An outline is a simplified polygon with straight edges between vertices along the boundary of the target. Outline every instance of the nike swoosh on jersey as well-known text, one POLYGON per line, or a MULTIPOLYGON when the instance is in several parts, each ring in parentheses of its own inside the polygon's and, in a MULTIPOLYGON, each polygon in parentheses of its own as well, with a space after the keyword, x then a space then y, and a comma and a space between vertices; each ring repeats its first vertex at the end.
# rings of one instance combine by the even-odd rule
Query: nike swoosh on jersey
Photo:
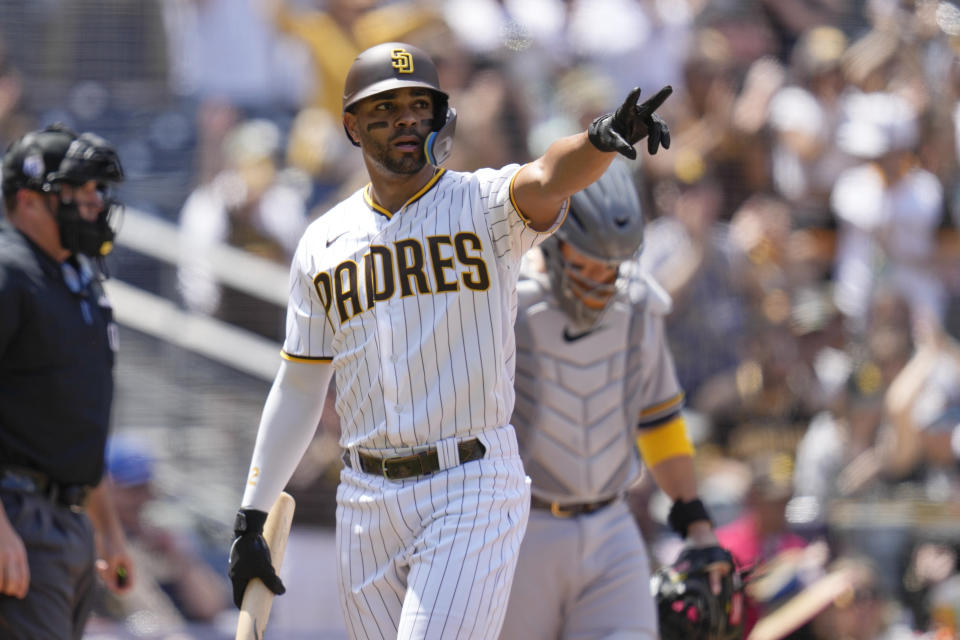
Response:
POLYGON ((345 231, 332 238, 328 238, 326 242, 326 246, 328 249, 331 245, 348 232, 345 231))
POLYGON ((571 334, 568 328, 564 328, 563 333, 563 337, 566 342, 571 343, 579 340, 587 336, 592 334, 597 328, 592 328, 584 332, 575 334, 571 334))

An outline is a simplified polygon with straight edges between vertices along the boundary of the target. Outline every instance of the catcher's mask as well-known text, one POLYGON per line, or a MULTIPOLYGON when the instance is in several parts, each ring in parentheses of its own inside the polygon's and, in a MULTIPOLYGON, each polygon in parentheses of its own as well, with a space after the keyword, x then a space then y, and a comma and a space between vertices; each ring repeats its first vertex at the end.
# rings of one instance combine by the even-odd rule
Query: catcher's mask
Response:
POLYGON ((559 304, 579 331, 588 330, 596 324, 615 298, 618 282, 599 282, 589 277, 575 265, 565 258, 561 250, 561 243, 568 243, 580 254, 619 270, 623 262, 636 258, 642 246, 644 226, 643 214, 633 175, 626 161, 616 159, 599 179, 585 189, 572 196, 569 211, 562 226, 541 245, 553 293, 559 304))
MULTIPOLYGON (((360 53, 349 69, 345 83, 343 99, 343 113, 347 112, 359 101, 382 92, 398 88, 413 87, 428 88, 434 95, 434 115, 431 134, 425 139, 424 150, 429 164, 438 165, 447 160, 451 152, 456 123, 456 112, 449 104, 449 96, 440 89, 436 67, 428 54, 419 48, 401 42, 391 42, 374 46, 360 53)), ((347 132, 347 136, 355 147, 360 145, 347 132)))
POLYGON ((112 198, 111 185, 124 180, 124 173, 116 152, 106 140, 92 133, 84 133, 71 143, 58 169, 49 176, 52 191, 60 194, 60 205, 58 209, 58 221, 60 228, 61 244, 68 250, 96 257, 105 256, 111 251, 122 210, 122 206, 112 198), (62 186, 80 187, 91 181, 95 183, 101 209, 94 221, 88 221, 80 215, 79 204, 67 195, 62 186))
MULTIPOLYGON (((657 604, 660 635, 661 640, 742 640, 744 624, 743 578, 740 572, 733 570, 723 578, 721 595, 712 593, 705 565, 698 560, 690 561, 685 559, 686 551, 673 565, 660 568, 651 578, 651 589, 657 604)), ((717 553, 717 559, 730 557, 726 551, 716 547, 692 552, 717 553)))

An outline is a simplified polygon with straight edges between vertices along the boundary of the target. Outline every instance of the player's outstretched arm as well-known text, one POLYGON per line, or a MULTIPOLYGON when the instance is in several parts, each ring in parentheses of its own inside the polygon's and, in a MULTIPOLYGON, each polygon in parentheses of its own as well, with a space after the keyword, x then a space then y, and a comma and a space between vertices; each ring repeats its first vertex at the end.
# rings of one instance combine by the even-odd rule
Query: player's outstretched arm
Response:
POLYGON ((264 405, 245 490, 235 526, 235 537, 230 553, 229 576, 233 585, 235 605, 239 608, 247 583, 254 577, 260 578, 269 589, 279 594, 285 590, 271 563, 269 549, 262 536, 263 528, 268 510, 286 485, 311 441, 321 417, 327 388, 333 373, 332 364, 283 361, 264 405))
POLYGON ((648 150, 652 155, 662 146, 667 149, 670 144, 670 134, 666 123, 654 113, 673 91, 668 85, 642 104, 636 104, 640 94, 640 88, 633 89, 624 102, 615 112, 597 118, 585 132, 562 138, 554 142, 542 156, 522 167, 514 182, 513 194, 516 205, 531 222, 534 229, 545 230, 554 224, 559 209, 567 198, 591 184, 604 173, 613 159, 613 152, 618 152, 632 159, 636 157, 635 144, 644 138, 648 138, 648 150))

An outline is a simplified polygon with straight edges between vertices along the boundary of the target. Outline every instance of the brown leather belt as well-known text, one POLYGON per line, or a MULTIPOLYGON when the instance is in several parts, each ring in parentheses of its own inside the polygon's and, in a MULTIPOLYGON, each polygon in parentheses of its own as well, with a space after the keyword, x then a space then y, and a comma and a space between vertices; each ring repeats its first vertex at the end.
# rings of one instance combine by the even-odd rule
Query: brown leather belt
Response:
POLYGON ((85 485, 74 484, 68 485, 52 481, 47 475, 34 470, 22 467, 0 465, 0 490, 25 493, 39 496, 59 505, 70 508, 76 508, 83 507, 89 494, 90 488, 85 485))
POLYGON ((566 518, 593 513, 601 509, 610 505, 619 499, 620 495, 616 495, 607 499, 594 502, 563 504, 543 500, 535 496, 531 496, 531 507, 535 509, 547 510, 556 517, 561 518, 566 518))
MULTIPOLYGON (((434 446, 424 451, 412 455, 387 458, 382 458, 358 452, 360 470, 375 475, 380 475, 388 479, 402 479, 431 474, 441 469, 438 453, 434 446)), ((458 442, 457 447, 461 464, 483 458, 487 449, 479 439, 474 438, 458 442)), ((349 452, 344 452, 342 458, 345 465, 352 468, 349 452)))

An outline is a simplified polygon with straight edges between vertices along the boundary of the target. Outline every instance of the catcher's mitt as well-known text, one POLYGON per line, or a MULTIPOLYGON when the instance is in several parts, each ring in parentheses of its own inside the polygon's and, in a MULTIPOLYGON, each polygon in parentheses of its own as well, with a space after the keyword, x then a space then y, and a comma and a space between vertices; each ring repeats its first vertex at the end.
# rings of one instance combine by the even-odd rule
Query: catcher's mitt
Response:
POLYGON ((740 640, 743 635, 744 586, 741 574, 736 570, 731 554, 720 546, 702 548, 689 548, 683 551, 675 563, 657 571, 651 579, 651 588, 656 600, 659 618, 660 636, 661 640, 740 640), (719 562, 729 563, 731 571, 723 577, 721 594, 712 594, 707 568, 719 562))

